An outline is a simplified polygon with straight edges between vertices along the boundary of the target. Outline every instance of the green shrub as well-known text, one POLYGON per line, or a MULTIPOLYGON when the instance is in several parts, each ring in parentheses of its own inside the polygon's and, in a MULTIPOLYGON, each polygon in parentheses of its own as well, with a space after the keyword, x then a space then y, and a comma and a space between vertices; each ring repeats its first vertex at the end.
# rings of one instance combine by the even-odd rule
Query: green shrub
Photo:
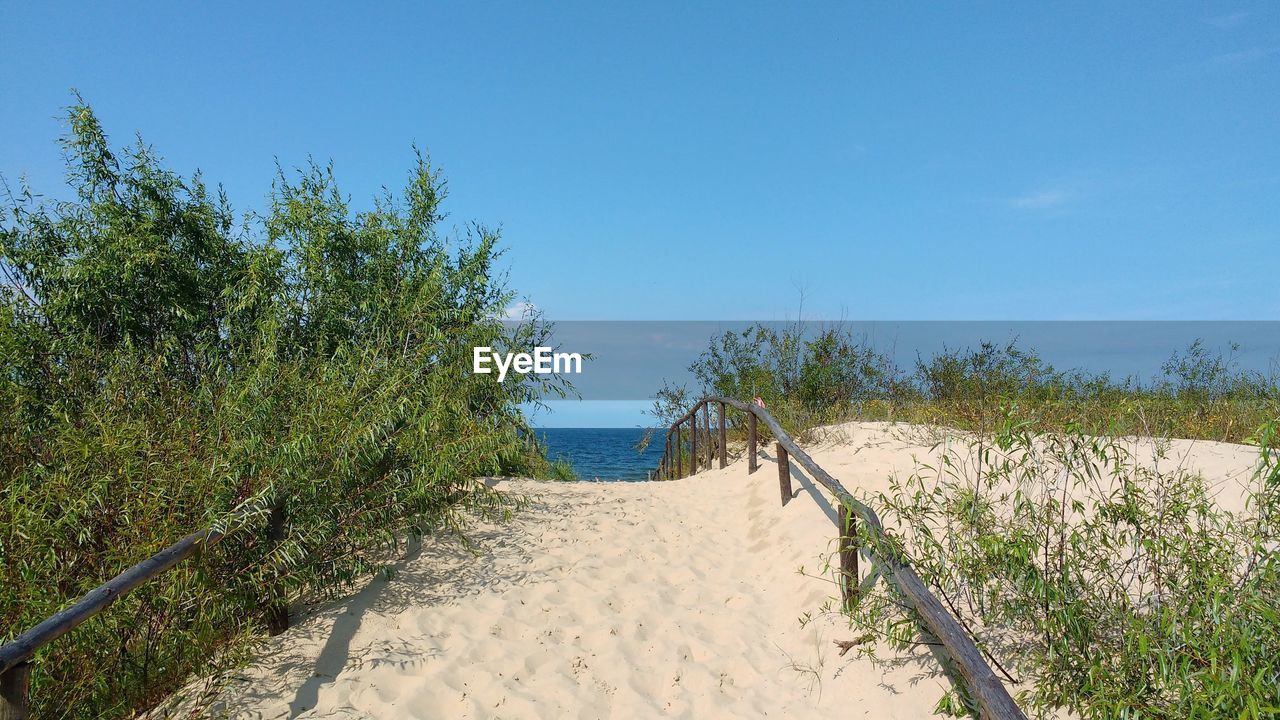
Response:
POLYGON ((568 482, 579 480, 570 462, 563 458, 558 458, 551 462, 546 477, 551 480, 568 482))
POLYGON ((125 568, 195 530, 247 513, 226 541, 138 590, 37 655, 33 683, 35 717, 123 717, 169 693, 194 672, 208 673, 241 657, 264 604, 337 593, 384 564, 405 532, 460 527, 469 512, 503 515, 510 503, 471 478, 480 475, 545 474, 547 463, 531 444, 519 405, 561 388, 529 374, 498 382, 469 372, 470 346, 527 347, 548 331, 536 317, 512 329, 498 321, 513 296, 494 274, 498 236, 478 224, 451 238, 439 232, 446 184, 421 154, 402 193, 381 195, 365 212, 351 212, 328 167, 278 174, 267 212, 238 224, 221 194, 165 170, 145 145, 116 151, 88 106, 81 101, 67 111, 70 130, 63 142, 74 199, 47 203, 25 187, 6 205, 0 243, 8 290, 0 301, 0 457, 0 639, 7 640, 125 568), (263 531, 267 509, 275 504, 286 513, 286 537, 270 542, 263 531))
MULTIPOLYGON (((1263 451, 1245 513, 1230 513, 1216 504, 1201 476, 1138 461, 1117 440, 1084 435, 1077 426, 1062 433, 1034 435, 1026 418, 1011 413, 992 436, 974 441, 967 450, 947 449, 936 467, 923 466, 875 500, 894 540, 926 583, 976 636, 981 647, 1018 683, 1020 705, 1039 714, 1064 708, 1083 718, 1274 717, 1280 710, 1280 572, 1275 515, 1280 506, 1280 468, 1271 449, 1276 425, 1263 426, 1263 451)), ((854 607, 852 621, 903 646, 918 642, 912 620, 883 582, 854 607)), ((943 700, 941 707, 964 708, 967 704, 962 694, 943 700)))
MULTIPOLYGON (((806 337, 799 323, 779 329, 759 323, 744 331, 730 332, 711 338, 708 348, 689 368, 705 393, 750 400, 759 396, 779 422, 801 434, 808 429, 847 418, 880 401, 901 402, 910 389, 901 382, 891 360, 852 338, 838 326, 825 327, 812 337, 806 337)), ((655 396, 654 414, 660 425, 668 424, 688 410, 688 404, 682 404, 688 394, 683 388, 666 387, 655 396)), ((742 420, 737 411, 730 412, 730 420, 737 424, 742 420)))
MULTIPOLYGON (((1146 385, 1076 370, 1059 371, 1015 344, 949 350, 918 362, 913 376, 903 376, 887 359, 832 330, 806 338, 798 325, 780 332, 761 326, 712 338, 707 349, 691 367, 702 393, 667 385, 655 395, 654 415, 667 424, 684 413, 700 393, 764 399, 771 413, 799 439, 814 426, 855 419, 911 421, 975 431, 971 448, 945 450, 937 467, 923 467, 872 502, 894 530, 889 540, 975 636, 996 667, 1018 682, 1019 704, 1040 716, 1064 709, 1086 718, 1274 717, 1280 714, 1280 532, 1275 521, 1280 503, 1280 466, 1276 453, 1280 395, 1274 378, 1239 371, 1232 359, 1209 353, 1198 340, 1164 364, 1164 377, 1146 385), (1216 504, 1203 478, 1177 470, 1153 471, 1126 453, 1121 436, 1200 438, 1260 444, 1261 457, 1246 512, 1233 515, 1216 504)), ((851 611, 851 622, 902 647, 920 642, 918 622, 883 582, 851 611)), ((964 714, 974 710, 968 696, 955 691, 940 699, 939 711, 964 714)), ((741 433, 741 413, 730 416, 741 433)))
MULTIPOLYGON (((975 349, 945 349, 933 357, 918 359, 913 374, 904 373, 886 356, 858 341, 838 326, 822 328, 809 337, 799 323, 780 329, 759 323, 748 330, 717 335, 690 368, 700 392, 666 386, 656 394, 653 415, 664 426, 686 412, 694 395, 715 394, 748 400, 759 395, 776 418, 799 437, 816 426, 858 419, 907 421, 986 431, 1000 423, 1003 406, 1015 405, 1026 410, 1039 431, 1062 430, 1074 423, 1095 434, 1134 435, 1241 441, 1257 426, 1280 414, 1280 391, 1275 378, 1239 370, 1233 359, 1210 353, 1198 339, 1163 365, 1164 376, 1148 384, 1073 369, 1060 371, 1042 360, 1032 349, 984 342, 975 349)), ((729 416, 736 426, 742 419, 736 411, 729 416)))

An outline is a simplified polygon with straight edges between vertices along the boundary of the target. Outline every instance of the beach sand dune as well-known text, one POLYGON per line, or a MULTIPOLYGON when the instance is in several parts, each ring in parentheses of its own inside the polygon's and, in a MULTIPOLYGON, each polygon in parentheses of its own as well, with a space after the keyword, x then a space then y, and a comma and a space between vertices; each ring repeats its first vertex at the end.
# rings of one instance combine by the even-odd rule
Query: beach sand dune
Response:
MULTIPOLYGON (((800 471, 793 471, 794 500, 782 508, 771 447, 756 474, 747 475, 745 460, 678 481, 647 483, 570 483, 502 481, 500 488, 527 496, 530 505, 507 525, 479 524, 470 531, 474 554, 455 539, 429 538, 397 565, 391 579, 379 577, 345 600, 314 610, 283 635, 272 639, 255 664, 237 673, 214 708, 232 718, 474 718, 823 717, 916 718, 928 715, 950 684, 933 654, 921 647, 888 671, 860 658, 840 657, 833 641, 858 637, 839 617, 821 610, 838 592, 823 561, 834 550, 835 512, 824 494, 800 471)), ((851 489, 869 492, 885 487, 888 474, 910 472, 916 457, 927 459, 932 441, 881 423, 847 424, 813 447, 815 459, 851 489)), ((1204 442, 1212 472, 1233 476, 1252 462, 1248 452, 1204 442)))

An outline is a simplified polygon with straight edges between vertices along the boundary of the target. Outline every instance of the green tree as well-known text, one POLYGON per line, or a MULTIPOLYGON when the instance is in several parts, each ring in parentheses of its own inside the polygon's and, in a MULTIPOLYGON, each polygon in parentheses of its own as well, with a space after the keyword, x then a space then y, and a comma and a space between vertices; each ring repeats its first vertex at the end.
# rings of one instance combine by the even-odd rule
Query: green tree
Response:
POLYGON ((570 390, 558 380, 522 375, 503 382, 470 372, 470 346, 523 347, 546 336, 548 326, 535 316, 513 326, 499 320, 513 296, 496 270, 500 237, 480 224, 449 235, 441 230, 446 181, 420 152, 402 192, 383 192, 365 211, 352 211, 330 168, 312 163, 296 172, 279 171, 266 212, 237 222, 223 194, 168 170, 144 143, 115 150, 90 108, 77 96, 63 142, 73 199, 48 203, 24 185, 6 204, 0 234, 0 262, 10 289, 0 300, 0 410, 6 415, 0 442, 0 639, 7 640, 111 576, 195 529, 217 523, 236 526, 225 542, 119 601, 108 611, 41 652, 32 683, 38 717, 117 717, 153 703, 190 676, 234 659, 258 631, 260 607, 339 591, 381 567, 403 533, 462 527, 471 513, 502 515, 511 503, 472 478, 487 474, 548 474, 551 468, 533 443, 519 404, 570 390), (269 541, 262 529, 271 506, 287 517, 285 538, 269 541))

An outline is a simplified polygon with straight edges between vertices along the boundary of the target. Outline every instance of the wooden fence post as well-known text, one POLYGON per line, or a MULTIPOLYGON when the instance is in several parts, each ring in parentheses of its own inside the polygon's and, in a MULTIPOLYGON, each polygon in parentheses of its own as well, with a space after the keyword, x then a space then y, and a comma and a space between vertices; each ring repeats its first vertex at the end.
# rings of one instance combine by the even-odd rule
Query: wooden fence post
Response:
POLYGON ((726 407, 724 402, 718 402, 718 413, 719 423, 718 430, 719 452, 719 466, 722 470, 727 466, 726 415, 726 407))
POLYGON ((29 709, 29 689, 32 666, 29 662, 22 662, 0 675, 0 720, 28 720, 30 716, 29 709))
POLYGON ((748 466, 749 474, 753 473, 758 469, 757 446, 757 416, 752 412, 748 412, 748 445, 747 449, 748 457, 748 466))
MULTIPOLYGON (((279 601, 268 601, 265 608, 265 622, 270 636, 276 636, 288 630, 289 626, 289 610, 287 602, 279 601)), ((278 502, 270 511, 267 528, 267 537, 273 546, 277 546, 286 538, 286 530, 285 526, 286 516, 283 502, 278 502)))
POLYGON ((697 418, 698 408, 696 405, 690 417, 690 475, 696 474, 698 465, 698 422, 697 418))
POLYGON ((669 430, 665 438, 665 443, 663 464, 664 468, 664 479, 671 479, 671 464, 670 460, 671 450, 671 438, 669 430))
POLYGON ((675 463, 675 451, 672 441, 671 430, 669 429, 666 440, 667 446, 666 452, 668 457, 667 470, 667 479, 675 479, 675 475, 676 471, 674 463, 675 463))
POLYGON ((840 564, 840 584, 845 610, 851 610, 858 596, 859 569, 858 565, 857 522, 856 516, 850 513, 847 505, 842 501, 839 506, 838 520, 840 535, 838 544, 840 564))
MULTIPOLYGON (((680 454, 681 452, 681 466, 680 477, 684 477, 689 474, 688 457, 687 449, 683 439, 681 439, 680 454)), ((686 434, 685 425, 682 421, 680 428, 681 437, 686 434)))
POLYGON ((702 409, 703 411, 703 424, 705 428, 706 448, 706 457, 705 466, 709 471, 713 465, 714 448, 711 430, 710 409, 710 402, 703 403, 702 409))
POLYGON ((780 488, 782 505, 785 506, 792 497, 792 493, 789 468, 789 460, 787 451, 780 442, 776 444, 777 460, 780 488))
POLYGON ((669 452, 671 457, 671 464, 669 467, 670 479, 677 479, 679 471, 679 457, 678 452, 679 442, 678 425, 673 425, 668 432, 668 442, 670 446, 669 452))
POLYGON ((678 479, 684 476, 684 451, 682 433, 682 422, 677 422, 675 427, 676 431, 675 443, 676 465, 676 478, 678 479))

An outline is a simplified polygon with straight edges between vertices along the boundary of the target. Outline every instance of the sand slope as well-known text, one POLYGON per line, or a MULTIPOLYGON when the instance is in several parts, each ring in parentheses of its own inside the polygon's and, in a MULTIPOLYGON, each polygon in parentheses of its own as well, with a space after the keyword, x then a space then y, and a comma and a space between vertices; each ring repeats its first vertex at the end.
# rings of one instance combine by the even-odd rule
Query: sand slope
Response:
MULTIPOLYGON (((928 715, 948 684, 933 656, 921 649, 888 673, 863 660, 839 658, 831 640, 856 637, 839 619, 819 612, 836 591, 821 560, 834 546, 834 510, 803 473, 795 472, 795 499, 782 508, 771 448, 757 474, 747 476, 745 461, 670 483, 563 483, 508 481, 500 486, 529 496, 531 506, 507 527, 480 525, 472 534, 480 555, 472 556, 455 541, 431 540, 398 566, 393 580, 375 579, 360 593, 301 619, 228 687, 215 709, 233 718, 470 718, 825 717, 914 718, 928 715), (812 623, 799 622, 805 612, 817 615, 812 623)), ((847 424, 814 448, 815 459, 849 487, 875 491, 890 473, 910 472, 915 456, 926 460, 932 439, 881 423, 847 424)), ((1207 473, 1234 478, 1253 464, 1250 449, 1205 442, 1184 450, 1202 453, 1207 473)))

